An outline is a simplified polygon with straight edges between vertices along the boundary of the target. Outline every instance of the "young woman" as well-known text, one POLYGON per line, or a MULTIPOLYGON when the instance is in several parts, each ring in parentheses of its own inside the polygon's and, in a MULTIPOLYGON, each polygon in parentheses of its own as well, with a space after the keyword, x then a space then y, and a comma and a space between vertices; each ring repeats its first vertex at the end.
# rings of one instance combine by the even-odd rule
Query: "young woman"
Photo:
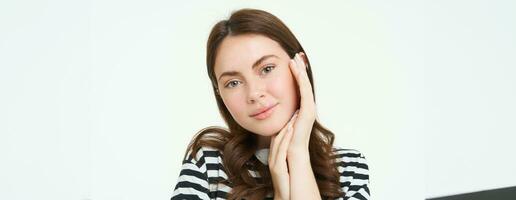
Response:
POLYGON ((178 181, 171 199, 296 199, 308 200, 323 199, 369 199, 369 185, 368 168, 364 157, 359 151, 334 147, 334 134, 319 123, 317 119, 312 74, 308 57, 300 44, 291 31, 275 16, 264 11, 251 9, 242 9, 232 14, 229 19, 218 22, 212 29, 207 42, 207 69, 220 112, 229 128, 209 127, 201 130, 194 138, 187 149, 178 181))

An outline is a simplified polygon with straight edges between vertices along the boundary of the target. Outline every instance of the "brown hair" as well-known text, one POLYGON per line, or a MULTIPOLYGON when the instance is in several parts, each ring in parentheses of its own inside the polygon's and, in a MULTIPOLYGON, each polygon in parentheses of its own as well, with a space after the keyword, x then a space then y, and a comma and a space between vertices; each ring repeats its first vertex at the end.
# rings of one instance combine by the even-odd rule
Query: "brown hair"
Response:
MULTIPOLYGON (((187 153, 191 151, 191 155, 196 155, 198 150, 205 145, 222 151, 224 169, 229 179, 223 183, 232 187, 232 191, 228 195, 228 199, 263 199, 268 193, 273 191, 273 185, 268 167, 263 164, 253 156, 257 148, 257 135, 241 127, 230 114, 218 92, 217 80, 214 71, 214 66, 218 48, 222 41, 228 36, 234 36, 244 34, 260 34, 278 42, 292 59, 297 52, 304 52, 303 48, 294 35, 282 21, 270 13, 261 10, 251 9, 242 9, 235 12, 226 20, 219 21, 212 29, 207 42, 207 71, 212 84, 215 97, 220 113, 228 126, 229 130, 219 127, 208 127, 198 132, 188 147, 187 153), (262 178, 258 179, 253 178, 247 169, 257 170, 262 178)), ((339 175, 333 152, 334 133, 323 127, 316 119, 313 125, 309 143, 310 160, 317 184, 322 197, 331 199, 343 196, 339 181, 339 175)), ((313 79, 310 64, 305 51, 305 61, 308 66, 307 73, 314 93, 313 79)))

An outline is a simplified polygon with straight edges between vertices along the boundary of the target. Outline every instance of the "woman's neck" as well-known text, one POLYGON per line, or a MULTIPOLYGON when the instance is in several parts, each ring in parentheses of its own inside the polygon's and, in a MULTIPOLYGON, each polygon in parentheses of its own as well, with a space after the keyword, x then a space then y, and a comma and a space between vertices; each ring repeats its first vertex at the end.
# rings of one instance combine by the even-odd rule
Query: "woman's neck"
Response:
POLYGON ((262 149, 271 147, 270 146, 270 141, 271 137, 269 136, 260 136, 262 135, 258 136, 258 140, 257 149, 262 149))

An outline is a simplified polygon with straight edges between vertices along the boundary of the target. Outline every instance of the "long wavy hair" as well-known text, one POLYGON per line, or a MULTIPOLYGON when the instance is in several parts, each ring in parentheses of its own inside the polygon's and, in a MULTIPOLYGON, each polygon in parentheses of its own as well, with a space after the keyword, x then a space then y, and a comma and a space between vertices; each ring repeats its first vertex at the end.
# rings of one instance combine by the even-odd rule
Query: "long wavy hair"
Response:
MULTIPOLYGON (((277 17, 265 11, 253 9, 242 9, 232 13, 229 19, 220 21, 213 26, 207 42, 207 71, 213 87, 214 94, 220 113, 229 129, 213 126, 202 129, 196 134, 187 149, 185 156, 189 153, 196 155, 198 150, 205 145, 222 151, 224 169, 229 179, 222 182, 233 188, 228 195, 228 199, 263 199, 268 193, 273 191, 273 185, 268 167, 260 162, 254 155, 257 148, 257 142, 258 136, 239 125, 231 115, 218 92, 218 86, 214 71, 214 66, 218 48, 225 37, 245 34, 260 34, 278 42, 291 59, 298 52, 305 52, 305 61, 308 66, 307 73, 314 93, 314 87, 311 67, 306 53, 300 43, 286 25, 277 17), (253 178, 247 169, 257 170, 261 178, 253 178)), ((343 196, 339 181, 340 176, 335 163, 335 157, 333 153, 334 134, 315 120, 312 130, 309 143, 309 152, 311 164, 321 196, 325 199, 333 199, 343 196)))

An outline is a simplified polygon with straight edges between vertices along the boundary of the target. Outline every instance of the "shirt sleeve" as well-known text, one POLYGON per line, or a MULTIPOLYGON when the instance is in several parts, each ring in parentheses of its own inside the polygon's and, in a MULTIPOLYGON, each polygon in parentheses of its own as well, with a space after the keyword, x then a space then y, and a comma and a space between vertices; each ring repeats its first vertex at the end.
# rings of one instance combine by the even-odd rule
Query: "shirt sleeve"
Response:
POLYGON ((340 173, 340 183, 343 190, 345 194, 343 198, 345 200, 370 200, 369 179, 369 171, 367 162, 363 154, 356 150, 350 150, 342 149, 337 152, 340 158, 338 162, 338 169, 340 173))
POLYGON ((195 161, 189 153, 183 162, 177 182, 171 200, 205 200, 210 199, 208 195, 209 193, 209 186, 206 166, 204 157, 202 149, 198 151, 195 161))

